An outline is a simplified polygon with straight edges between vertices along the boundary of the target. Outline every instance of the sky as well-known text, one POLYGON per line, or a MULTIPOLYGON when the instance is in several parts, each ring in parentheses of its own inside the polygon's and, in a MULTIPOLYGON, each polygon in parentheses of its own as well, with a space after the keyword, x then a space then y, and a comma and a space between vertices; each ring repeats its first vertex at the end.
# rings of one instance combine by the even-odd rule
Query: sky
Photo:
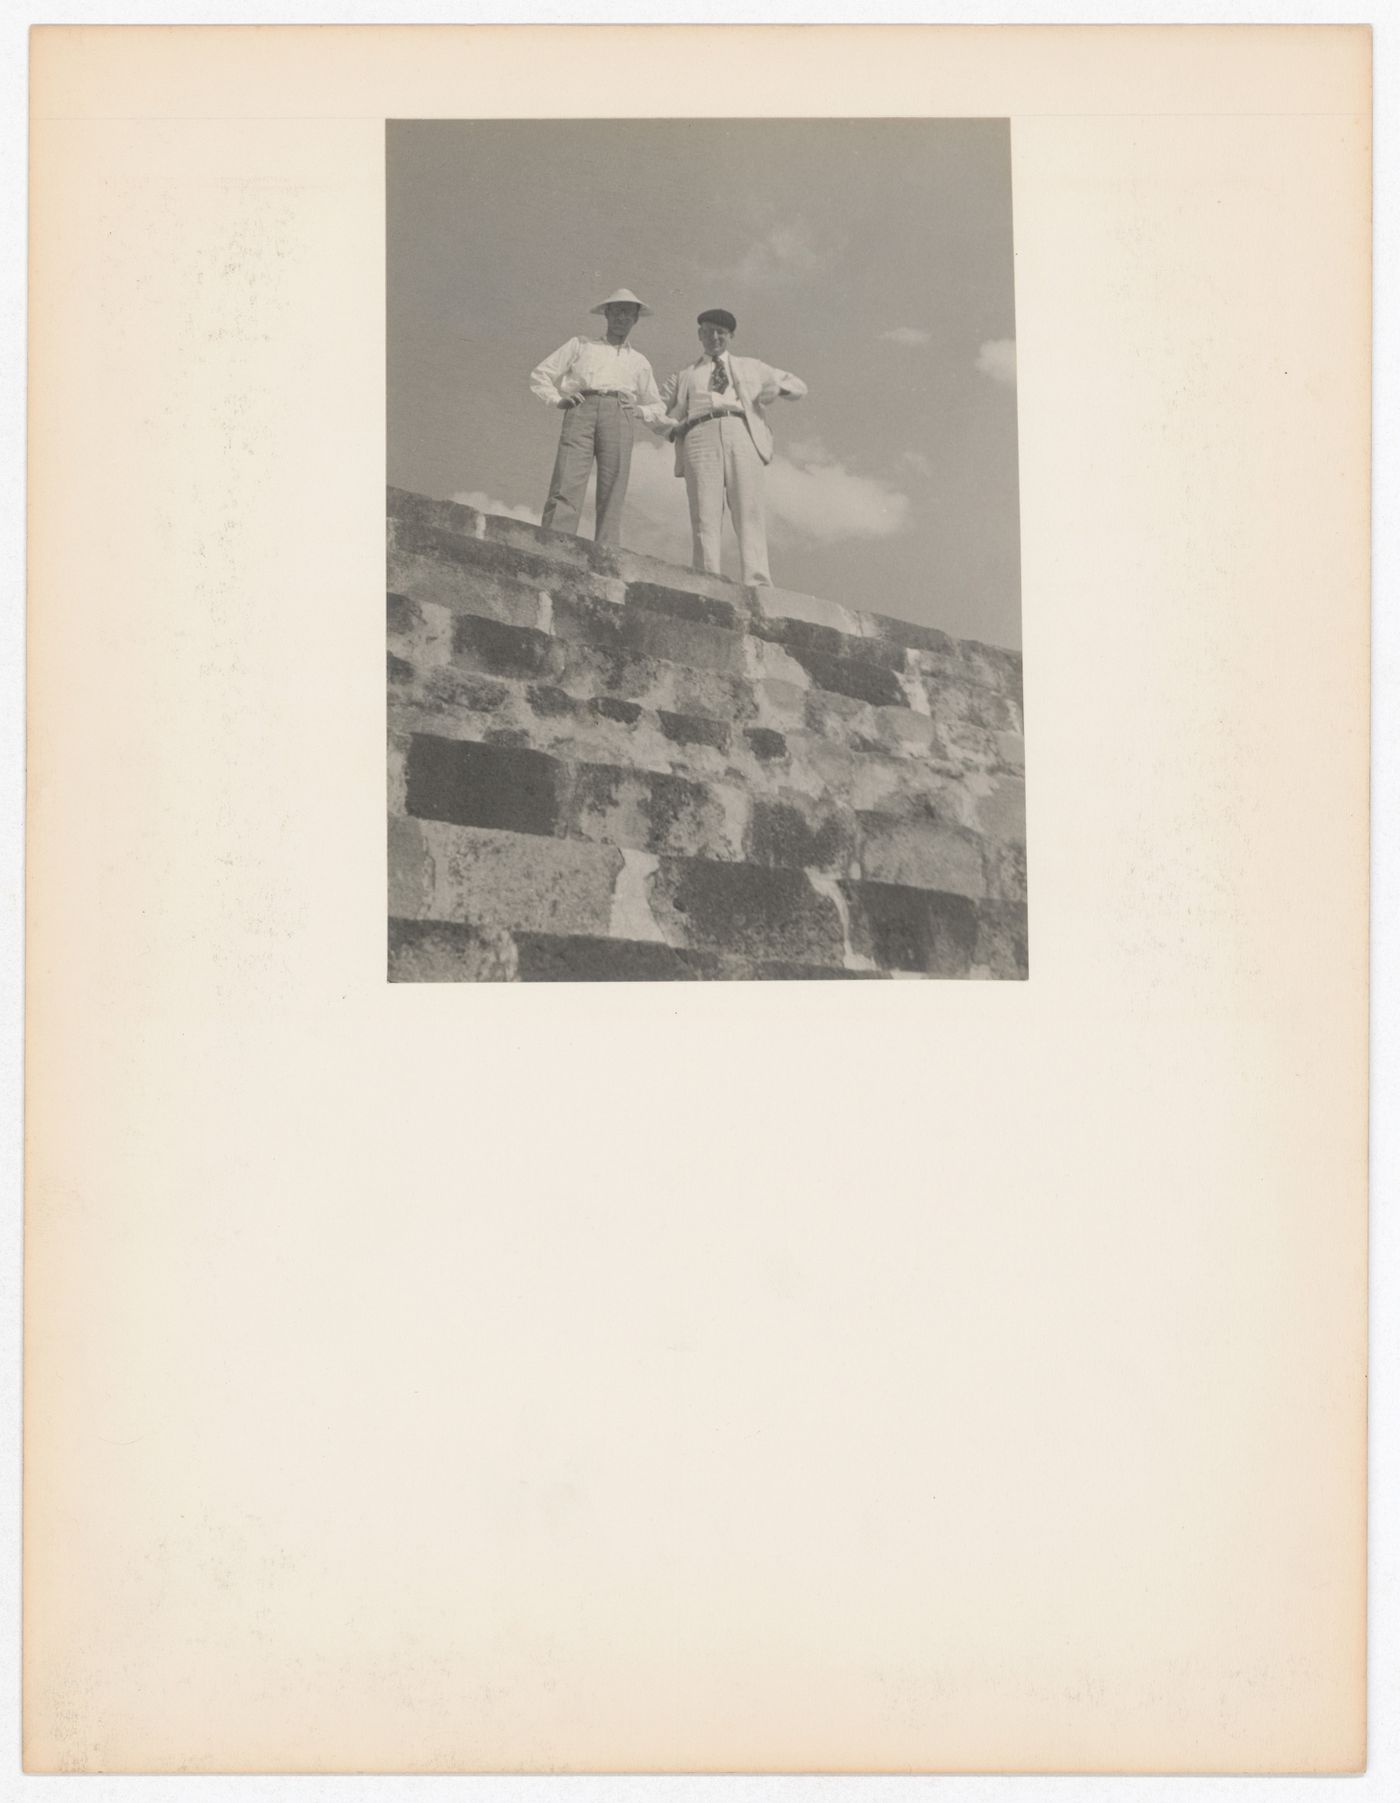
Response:
MULTIPOLYGON (((1015 343, 1009 126, 998 120, 663 121, 402 121, 387 126, 388 481, 396 486, 538 521, 562 419, 529 392, 529 371, 573 335, 603 332, 588 310, 618 287, 629 287, 655 309, 629 339, 651 362, 658 381, 699 356, 695 317, 719 305, 738 317, 732 349, 798 374, 809 396, 768 408, 777 448, 765 482, 774 583, 1007 647, 1020 645, 1015 343)), ((670 447, 641 428, 635 444, 622 543, 688 566, 691 544, 685 494, 670 447)), ((737 575, 737 553, 726 522, 726 573, 737 575)))

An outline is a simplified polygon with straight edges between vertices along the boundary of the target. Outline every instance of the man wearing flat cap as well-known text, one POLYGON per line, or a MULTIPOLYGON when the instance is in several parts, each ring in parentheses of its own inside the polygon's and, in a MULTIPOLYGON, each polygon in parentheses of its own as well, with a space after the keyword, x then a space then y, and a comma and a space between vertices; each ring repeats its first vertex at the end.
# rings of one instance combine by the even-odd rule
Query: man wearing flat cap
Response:
POLYGON ((595 541, 618 545, 630 469, 635 416, 659 431, 665 428, 665 412, 648 358, 628 346, 627 339, 638 318, 651 315, 653 310, 628 289, 619 289, 590 311, 607 319, 606 333, 600 338, 573 337, 531 372, 531 391, 545 403, 564 412, 559 444, 541 525, 562 532, 575 532, 592 464, 597 463, 595 541))
POLYGON ((676 474, 685 478, 692 526, 694 567, 720 574, 723 508, 727 499, 739 544, 743 582, 747 585, 771 585, 767 555, 763 470, 773 457, 773 438, 763 410, 776 399, 801 399, 808 390, 799 378, 756 359, 732 356, 728 347, 738 325, 733 314, 719 307, 702 312, 697 320, 703 356, 668 379, 662 393, 677 449, 676 474))

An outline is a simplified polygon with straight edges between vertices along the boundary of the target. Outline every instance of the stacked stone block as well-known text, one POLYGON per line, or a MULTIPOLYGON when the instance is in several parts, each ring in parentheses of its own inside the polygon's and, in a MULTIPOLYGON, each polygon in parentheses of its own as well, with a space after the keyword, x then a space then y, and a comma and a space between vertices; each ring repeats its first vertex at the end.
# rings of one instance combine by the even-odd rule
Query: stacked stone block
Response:
POLYGON ((402 981, 942 977, 1025 977, 1027 962, 1022 701, 1020 655, 809 596, 753 588, 454 504, 389 490, 389 977, 402 981))

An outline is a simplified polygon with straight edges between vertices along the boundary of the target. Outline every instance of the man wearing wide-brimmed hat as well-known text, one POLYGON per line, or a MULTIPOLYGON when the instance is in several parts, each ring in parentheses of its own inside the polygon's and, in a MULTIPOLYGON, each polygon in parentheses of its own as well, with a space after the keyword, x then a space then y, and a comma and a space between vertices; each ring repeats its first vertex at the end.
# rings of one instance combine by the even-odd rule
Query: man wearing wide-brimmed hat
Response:
POLYGON ((665 412, 649 360, 626 343, 638 318, 652 315, 652 309, 623 287, 590 310, 606 318, 607 330, 601 338, 573 337, 531 372, 531 389, 540 399, 566 413, 542 519, 543 527, 575 533, 591 467, 597 462, 595 541, 620 544, 622 515, 628 483, 635 417, 658 430, 664 429, 665 412))
POLYGON ((728 309, 711 308, 699 313, 697 324, 703 356, 668 379, 662 393, 673 425, 668 435, 677 443, 676 474, 685 478, 692 525, 694 568, 714 573, 721 572, 721 537, 724 506, 727 500, 739 545, 743 583, 771 586, 767 553, 763 471, 774 455, 773 439, 764 409, 775 400, 803 398, 808 390, 801 378, 754 358, 732 356, 729 348, 738 323, 728 309))

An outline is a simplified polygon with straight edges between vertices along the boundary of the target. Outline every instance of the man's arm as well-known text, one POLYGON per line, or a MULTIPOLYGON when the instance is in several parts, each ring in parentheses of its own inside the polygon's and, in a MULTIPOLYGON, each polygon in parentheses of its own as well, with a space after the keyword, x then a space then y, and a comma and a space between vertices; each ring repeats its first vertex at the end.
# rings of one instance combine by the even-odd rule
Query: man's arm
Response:
POLYGON ((766 405, 778 399, 802 399, 808 392, 806 383, 790 372, 783 371, 771 366, 764 365, 762 382, 757 397, 760 403, 766 405))
POLYGON ((637 353, 640 363, 636 381, 636 394, 638 416, 654 431, 669 432, 670 426, 666 416, 667 404, 657 387, 653 370, 649 362, 641 353, 637 353))
POLYGON ((673 436, 675 425, 680 417, 679 393, 681 372, 672 373, 661 386, 659 398, 663 411, 661 417, 654 421, 648 421, 657 432, 668 439, 673 436))
POLYGON ((576 355, 579 341, 575 336, 534 369, 530 378, 531 391, 542 401, 552 408, 569 407, 577 404, 577 396, 566 397, 561 393, 560 382, 576 355))

